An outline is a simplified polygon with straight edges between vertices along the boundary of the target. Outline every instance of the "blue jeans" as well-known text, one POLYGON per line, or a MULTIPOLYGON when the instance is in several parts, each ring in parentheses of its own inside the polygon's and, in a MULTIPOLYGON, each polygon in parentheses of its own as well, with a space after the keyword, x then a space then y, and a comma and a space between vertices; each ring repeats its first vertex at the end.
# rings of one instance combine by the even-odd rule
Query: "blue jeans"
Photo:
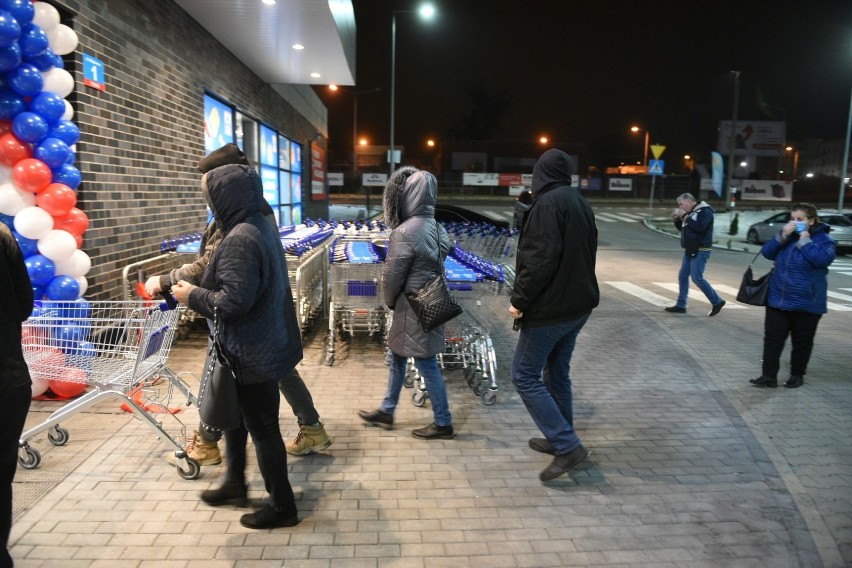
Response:
POLYGON ((711 253, 711 251, 698 251, 697 255, 691 258, 684 253, 682 263, 679 273, 679 294, 677 300, 676 306, 686 308, 687 306, 687 298, 689 287, 689 279, 691 279, 705 295, 712 305, 716 305, 722 301, 708 281, 704 278, 703 274, 711 253))
POLYGON ((279 427, 279 403, 280 399, 277 382, 273 380, 262 383, 247 385, 237 384, 237 393, 242 419, 239 429, 225 431, 225 439, 227 444, 226 459, 227 466, 226 481, 245 484, 246 451, 247 437, 251 434, 259 467, 266 489, 270 495, 270 502, 273 506, 288 507, 294 504, 295 500, 292 488, 288 478, 287 457, 285 446, 279 427))
POLYGON ((512 365, 512 380, 515 388, 537 426, 553 447, 557 455, 566 454, 580 446, 581 442, 573 427, 572 392, 570 374, 570 363, 577 337, 591 314, 587 314, 577 319, 548 326, 521 329, 512 365))
MULTIPOLYGON (((452 426, 452 418, 449 408, 445 384, 437 360, 437 356, 427 358, 414 358, 414 365, 423 377, 433 410, 435 425, 440 426, 452 426)), ((405 378, 408 358, 392 353, 387 391, 384 399, 380 407, 380 411, 393 414, 398 404, 400 394, 405 378)))

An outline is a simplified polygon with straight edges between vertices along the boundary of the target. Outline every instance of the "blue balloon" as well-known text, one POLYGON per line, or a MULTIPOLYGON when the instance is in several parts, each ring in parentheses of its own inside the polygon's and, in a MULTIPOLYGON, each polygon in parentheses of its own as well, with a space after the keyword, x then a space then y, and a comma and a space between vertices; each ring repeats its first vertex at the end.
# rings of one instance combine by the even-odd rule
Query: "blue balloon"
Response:
POLYGON ((87 372, 92 372, 93 361, 97 354, 95 345, 88 341, 82 340, 75 347, 63 350, 66 352, 65 363, 66 367, 77 367, 82 369, 87 372))
POLYGON ((32 287, 35 301, 39 301, 44 297, 45 289, 45 285, 33 285, 32 287))
POLYGON ((33 157, 43 162, 51 169, 57 168, 65 164, 68 157, 73 154, 66 143, 56 138, 47 137, 40 144, 36 146, 33 152, 33 157))
POLYGON ((23 63, 17 68, 9 72, 7 78, 10 88, 22 96, 34 96, 43 90, 44 82, 44 77, 36 66, 28 63, 23 63))
POLYGON ((40 26, 32 24, 22 29, 22 33, 18 41, 21 51, 24 56, 33 57, 43 54, 49 47, 48 36, 40 26))
POLYGON ((31 239, 24 237, 17 232, 13 230, 13 234, 25 258, 38 254, 38 239, 31 239))
POLYGON ((68 301, 76 299, 79 295, 79 283, 73 278, 66 275, 61 275, 53 278, 46 287, 45 293, 49 299, 54 300, 68 301))
POLYGON ((76 144, 80 136, 80 130, 74 122, 68 120, 60 119, 47 136, 60 139, 69 146, 76 144))
POLYGON ((78 298, 72 302, 63 302, 59 311, 59 317, 65 320, 74 320, 68 321, 68 325, 75 325, 82 326, 89 325, 89 322, 82 320, 88 320, 91 316, 91 304, 84 298, 78 298))
MULTIPOLYGON (((25 259, 25 263, 32 285, 45 285, 55 280, 55 263, 41 254, 35 254, 25 259)), ((74 281, 76 285, 78 283, 74 281)))
POLYGON ((29 109, 41 116, 52 126, 56 125, 63 115, 65 111, 65 106, 64 99, 55 93, 43 90, 40 94, 33 98, 29 105, 29 109))
POLYGON ((14 16, 20 26, 28 26, 32 21, 35 14, 35 8, 30 0, 3 0, 3 9, 6 10, 14 16))
POLYGON ((10 229, 10 230, 13 229, 14 225, 14 216, 4 214, 0 213, 0 222, 1 222, 7 225, 10 229))
POLYGON ((49 126, 46 120, 36 113, 26 111, 20 113, 12 119, 12 130, 15 136, 22 142, 37 143, 45 139, 49 131, 49 126))
POLYGON ((79 343, 87 338, 89 330, 88 328, 76 325, 61 325, 52 329, 52 335, 57 341, 57 346, 61 348, 64 352, 75 351, 79 348, 79 343))
POLYGON ((55 54, 54 61, 54 66, 63 70, 65 67, 64 61, 61 55, 55 54))
POLYGON ((9 46, 16 43, 21 34, 21 27, 17 19, 9 12, 5 10, 0 10, 0 46, 9 46))
POLYGON ((43 53, 35 56, 30 56, 22 55, 24 61, 32 64, 37 67, 40 71, 44 72, 49 70, 55 66, 55 61, 56 55, 49 46, 43 53))
POLYGON ((57 183, 61 183, 71 188, 76 190, 82 181, 82 177, 80 171, 72 165, 68 164, 65 164, 53 170, 52 182, 57 183))
POLYGON ((22 57, 21 50, 17 43, 13 43, 12 45, 4 47, 0 47, 0 71, 7 72, 12 70, 19 66, 22 62, 22 57))
POLYGON ((26 104, 23 97, 8 88, 0 88, 0 119, 5 120, 10 120, 26 109, 26 104))

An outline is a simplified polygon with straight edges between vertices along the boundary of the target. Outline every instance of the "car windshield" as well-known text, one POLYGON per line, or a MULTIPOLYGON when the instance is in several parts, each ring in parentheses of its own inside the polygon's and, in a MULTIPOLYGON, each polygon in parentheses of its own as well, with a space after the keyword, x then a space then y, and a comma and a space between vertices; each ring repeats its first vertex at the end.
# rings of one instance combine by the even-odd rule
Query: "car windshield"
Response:
POLYGON ((852 226, 852 221, 843 216, 838 215, 834 215, 826 218, 823 220, 828 224, 834 226, 852 226))

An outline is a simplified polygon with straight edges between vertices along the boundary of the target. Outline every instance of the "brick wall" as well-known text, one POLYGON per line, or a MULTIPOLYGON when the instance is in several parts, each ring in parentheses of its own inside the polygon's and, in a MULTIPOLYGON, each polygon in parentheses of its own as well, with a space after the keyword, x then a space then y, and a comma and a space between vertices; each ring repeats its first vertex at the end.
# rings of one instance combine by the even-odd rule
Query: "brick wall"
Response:
MULTIPOLYGON (((78 206, 88 214, 91 223, 84 237, 83 249, 92 259, 87 298, 120 300, 122 292, 121 271, 125 266, 157 255, 163 237, 201 230, 206 220, 205 203, 200 192, 200 176, 195 166, 204 153, 203 124, 203 95, 206 88, 239 107, 242 111, 303 144, 303 167, 308 171, 309 143, 319 130, 260 79, 171 0, 51 0, 54 5, 74 17, 68 22, 63 11, 63 23, 72 27, 79 36, 79 45, 67 67, 76 80, 75 92, 68 97, 75 110, 74 119, 81 131, 76 164, 84 176, 78 192, 78 206), (82 85, 81 53, 87 53, 105 62, 105 93, 82 85)), ((303 175, 304 216, 322 216, 323 203, 310 203, 309 176, 303 175)))

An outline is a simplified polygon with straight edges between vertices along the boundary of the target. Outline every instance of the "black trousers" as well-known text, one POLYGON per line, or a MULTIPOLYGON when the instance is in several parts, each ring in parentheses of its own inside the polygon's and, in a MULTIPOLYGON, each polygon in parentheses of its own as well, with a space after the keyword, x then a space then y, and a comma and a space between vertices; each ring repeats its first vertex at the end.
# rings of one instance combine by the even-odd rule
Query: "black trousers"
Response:
POLYGON ((790 375, 804 376, 812 352, 815 334, 821 315, 804 312, 785 311, 767 306, 764 325, 763 375, 767 377, 776 378, 780 367, 780 359, 787 337, 791 338, 792 343, 790 375))
POLYGON ((3 421, 3 425, 0 429, 0 539, 2 543, 0 550, 0 568, 5 568, 14 565, 7 549, 7 545, 12 523, 12 485, 17 465, 18 442, 23 429, 32 398, 32 389, 30 385, 25 385, 0 395, 0 415, 3 421))

